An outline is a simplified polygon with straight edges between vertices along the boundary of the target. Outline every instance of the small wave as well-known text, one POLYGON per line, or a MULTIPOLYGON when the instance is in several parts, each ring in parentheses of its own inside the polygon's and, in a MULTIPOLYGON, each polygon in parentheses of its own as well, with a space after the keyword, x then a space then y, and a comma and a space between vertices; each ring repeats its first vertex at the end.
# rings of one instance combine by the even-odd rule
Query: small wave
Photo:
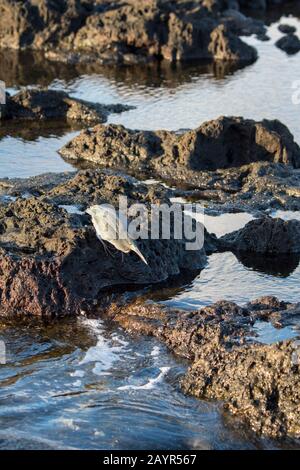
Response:
POLYGON ((74 372, 70 373, 70 376, 73 377, 80 377, 80 378, 84 377, 85 373, 83 370, 77 370, 74 372))
POLYGON ((29 435, 28 431, 25 432, 11 428, 7 428, 4 430, 0 431, 0 441, 2 441, 0 447, 2 449, 16 449, 20 450, 25 449, 36 449, 34 450, 43 449, 66 450, 75 450, 77 448, 63 444, 61 442, 38 436, 33 435, 29 435))
POLYGON ((116 335, 113 339, 108 339, 104 337, 103 333, 104 331, 102 322, 98 320, 86 320, 85 324, 92 328, 92 329, 97 336, 97 344, 94 346, 89 348, 85 355, 85 357, 80 361, 79 365, 83 365, 89 363, 95 363, 93 370, 94 375, 104 375, 111 369, 113 365, 119 358, 122 351, 124 351, 125 347, 128 343, 124 341, 116 335))
POLYGON ((156 357, 159 356, 159 355, 161 351, 160 347, 158 346, 154 346, 150 354, 152 357, 156 357))
POLYGON ((73 419, 65 418, 62 417, 55 420, 54 420, 56 424, 61 425, 59 426, 65 427, 72 430, 77 431, 81 428, 79 427, 77 423, 76 425, 73 419))
POLYGON ((129 385, 118 387, 118 390, 148 390, 152 389, 157 385, 162 382, 164 378, 170 369, 170 367, 162 367, 161 366, 159 375, 155 378, 151 378, 148 382, 142 385, 129 385))

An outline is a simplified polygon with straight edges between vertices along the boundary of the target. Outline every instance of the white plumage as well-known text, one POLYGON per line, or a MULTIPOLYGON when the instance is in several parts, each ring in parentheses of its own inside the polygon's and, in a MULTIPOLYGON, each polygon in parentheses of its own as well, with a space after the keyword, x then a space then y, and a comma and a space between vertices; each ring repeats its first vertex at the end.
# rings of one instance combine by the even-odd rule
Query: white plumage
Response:
POLYGON ((105 205, 95 205, 88 208, 86 211, 91 217, 98 238, 103 245, 105 240, 106 241, 113 245, 115 248, 124 253, 128 253, 132 251, 136 253, 144 263, 148 265, 148 263, 136 245, 133 239, 131 239, 121 219, 117 213, 112 207, 105 205))

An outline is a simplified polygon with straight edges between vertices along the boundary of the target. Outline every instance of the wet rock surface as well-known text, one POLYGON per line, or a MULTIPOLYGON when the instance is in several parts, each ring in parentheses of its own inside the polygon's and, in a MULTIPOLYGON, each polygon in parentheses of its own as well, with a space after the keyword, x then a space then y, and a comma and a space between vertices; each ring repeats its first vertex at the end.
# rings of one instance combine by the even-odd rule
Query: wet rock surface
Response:
POLYGON ((51 2, 41 1, 33 3, 29 1, 24 2, 1 0, 0 5, 1 12, 0 29, 0 48, 29 48, 46 51, 47 58, 74 63, 80 61, 120 62, 130 64, 153 59, 163 59, 174 61, 198 58, 235 61, 254 61, 257 56, 255 49, 246 44, 222 23, 219 15, 230 6, 238 7, 236 2, 209 0, 199 2, 183 0, 176 2, 169 0, 146 0, 141 3, 135 0, 119 1, 106 0, 61 2, 57 0, 51 2))
POLYGON ((182 390, 199 398, 223 400, 225 409, 244 420, 255 432, 276 438, 289 437, 300 437, 299 417, 300 399, 299 341, 289 340, 275 344, 267 345, 257 342, 252 328, 256 321, 272 322, 277 327, 287 325, 300 315, 299 305, 282 302, 273 297, 264 297, 241 307, 231 302, 222 301, 198 311, 190 312, 169 309, 158 305, 145 303, 141 298, 128 305, 120 300, 104 311, 107 316, 133 334, 141 334, 155 337, 167 345, 173 353, 192 361, 192 365, 181 381, 182 390))
POLYGON ((265 254, 277 254, 300 253, 300 222, 297 220, 291 220, 285 221, 278 218, 264 217, 249 222, 244 228, 224 236, 219 241, 220 245, 225 249, 229 249, 233 251, 244 252, 251 252, 265 254))
POLYGON ((119 113, 132 108, 124 105, 108 105, 96 104, 70 97, 66 92, 39 88, 35 89, 24 89, 12 96, 7 95, 6 103, 1 114, 2 121, 17 120, 62 120, 85 123, 90 125, 93 124, 105 122, 110 113, 119 113))
MULTIPOLYGON (((185 240, 175 240, 171 234, 171 240, 144 240, 137 243, 149 263, 149 267, 141 262, 138 257, 132 254, 123 256, 118 251, 111 249, 111 256, 106 252, 97 238, 89 217, 82 212, 91 204, 108 203, 116 206, 119 195, 127 195, 130 202, 147 203, 161 201, 161 187, 150 187, 142 185, 127 177, 95 171, 85 171, 75 175, 56 176, 51 184, 47 178, 38 177, 32 186, 32 182, 27 185, 27 191, 35 186, 35 196, 27 195, 7 203, 4 198, 0 210, 0 250, 1 278, 0 282, 1 304, 1 314, 62 316, 79 314, 82 308, 86 309, 105 298, 105 294, 112 286, 152 284, 179 274, 181 269, 201 269, 206 262, 205 250, 191 251, 186 250, 185 240), (81 211, 76 210, 71 204, 80 204, 81 211), (40 188, 36 184, 40 178, 40 188)), ((23 191, 25 186, 20 184, 19 188, 23 191)), ((19 193, 16 186, 13 193, 19 193)))

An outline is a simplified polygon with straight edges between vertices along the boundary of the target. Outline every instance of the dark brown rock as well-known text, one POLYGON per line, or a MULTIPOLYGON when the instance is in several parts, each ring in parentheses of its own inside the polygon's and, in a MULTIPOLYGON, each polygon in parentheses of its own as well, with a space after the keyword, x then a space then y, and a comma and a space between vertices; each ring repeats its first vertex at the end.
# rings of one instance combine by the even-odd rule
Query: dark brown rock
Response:
POLYGON ((56 0, 49 2, 45 0, 39 0, 35 1, 29 0, 22 1, 18 0, 1 0, 0 5, 0 46, 3 48, 11 48, 16 49, 21 48, 32 47, 36 49, 40 49, 51 44, 67 41, 72 41, 74 34, 84 23, 89 11, 88 4, 92 5, 92 2, 83 2, 79 0, 62 1, 56 0))
POLYGON ((177 2, 170 0, 146 0, 142 2, 136 0, 118 1, 104 0, 90 1, 73 0, 69 2, 53 0, 49 3, 45 0, 21 2, 17 0, 0 0, 0 48, 29 48, 45 51, 48 58, 55 60, 64 60, 71 63, 83 61, 120 62, 132 64, 153 59, 163 59, 174 61, 198 58, 237 61, 254 61, 257 56, 255 49, 242 42, 236 35, 224 28, 220 21, 219 14, 231 3, 215 0, 207 0, 202 2, 182 0, 177 2))
POLYGON ((239 3, 241 7, 245 7, 250 9, 259 10, 265 10, 274 6, 283 5, 286 3, 290 3, 290 0, 239 0, 239 3))
POLYGON ((283 254, 300 253, 300 222, 297 220, 292 220, 284 221, 278 218, 264 217, 249 222, 244 228, 224 236, 219 241, 222 248, 240 252, 248 252, 272 254, 283 254))
POLYGON ((205 123, 196 130, 179 133, 167 131, 140 131, 130 130, 118 125, 98 126, 84 131, 63 147, 60 152, 64 158, 70 159, 80 167, 84 164, 93 167, 109 167, 121 169, 140 178, 153 175, 167 182, 168 186, 175 186, 174 196, 205 202, 205 205, 228 211, 237 210, 246 211, 276 209, 300 210, 300 173, 293 168, 299 168, 300 150, 287 128, 278 121, 267 121, 257 122, 240 118, 230 118, 222 117, 205 123))
POLYGON ((256 163, 246 167, 242 167, 237 171, 232 171, 228 170, 223 176, 228 187, 233 187, 234 179, 239 183, 239 188, 236 182, 237 189, 234 194, 225 194, 223 191, 220 200, 224 203, 222 206, 223 210, 233 210, 238 208, 245 211, 279 209, 290 210, 295 211, 300 210, 300 175, 298 171, 286 165, 278 164, 260 163, 256 163))
POLYGON ((89 124, 101 123, 106 121, 109 114, 115 112, 121 112, 132 108, 121 105, 106 105, 96 104, 70 97, 66 92, 39 88, 35 89, 24 89, 18 93, 12 96, 8 95, 2 118, 4 120, 39 120, 60 119, 79 122, 83 122, 89 124))
POLYGON ((83 213, 70 213, 60 205, 80 204, 81 211, 91 204, 107 202, 116 206, 119 195, 127 195, 130 202, 161 202, 161 188, 154 186, 138 185, 137 181, 117 175, 100 172, 85 171, 74 175, 67 175, 63 178, 55 177, 56 183, 47 185, 42 178, 40 187, 32 186, 35 192, 41 192, 39 197, 18 198, 16 201, 0 206, 0 284, 1 314, 52 316, 74 315, 79 314, 81 309, 88 309, 96 302, 103 302, 109 289, 115 286, 136 286, 158 282, 179 274, 182 269, 200 269, 206 262, 205 250, 186 251, 185 240, 176 240, 171 234, 171 240, 144 240, 138 241, 140 248, 148 261, 150 266, 144 265, 135 254, 123 255, 114 249, 109 256, 97 238, 89 217, 83 213))
POLYGON ((230 348, 226 345, 215 346, 214 350, 208 345, 202 349, 183 382, 183 391, 198 397, 225 401, 225 406, 230 412, 243 418, 255 432, 279 439, 287 436, 300 437, 299 418, 300 382, 299 365, 294 365, 292 360, 296 347, 294 341, 289 341, 271 346, 257 344, 244 347, 234 347, 230 348))
POLYGON ((190 180, 190 171, 213 170, 242 166, 257 161, 265 161, 288 164, 296 168, 300 167, 300 148, 295 142, 287 127, 278 121, 267 121, 257 122, 237 117, 221 117, 215 120, 203 123, 198 129, 179 134, 169 131, 140 131, 130 130, 118 125, 98 126, 83 132, 60 150, 61 155, 69 159, 85 160, 101 165, 143 170, 149 170, 159 175, 166 175, 168 172, 174 176, 186 171, 186 180, 190 180))

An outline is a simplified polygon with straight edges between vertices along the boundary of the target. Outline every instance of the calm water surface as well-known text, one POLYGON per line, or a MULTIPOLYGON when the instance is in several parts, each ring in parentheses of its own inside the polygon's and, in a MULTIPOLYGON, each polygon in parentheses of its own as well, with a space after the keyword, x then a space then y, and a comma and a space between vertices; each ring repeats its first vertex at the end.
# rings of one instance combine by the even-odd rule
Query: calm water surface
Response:
MULTIPOLYGON (((177 380, 187 367, 167 352, 163 346, 152 340, 131 337, 120 330, 113 329, 99 320, 81 319, 52 325, 14 325, 0 324, 0 338, 6 342, 8 361, 0 367, 0 448, 59 448, 122 449, 265 448, 291 445, 266 441, 241 428, 237 422, 222 414, 220 404, 203 402, 181 395, 177 380)), ((11 91, 17 91, 20 85, 44 84, 56 89, 63 89, 80 98, 103 103, 122 103, 135 105, 137 109, 118 115, 111 115, 109 121, 132 128, 151 129, 182 129, 196 127, 204 121, 222 115, 240 115, 255 119, 278 118, 288 126, 300 144, 299 107, 292 103, 292 83, 300 78, 299 54, 291 58, 273 46, 279 35, 276 22, 270 26, 270 41, 262 43, 253 38, 247 38, 259 51, 259 60, 251 66, 235 71, 204 64, 117 69, 85 70, 44 63, 37 57, 30 61, 23 57, 0 57, 1 73, 11 91)), ((153 299, 187 309, 198 308, 222 298, 242 303, 262 295, 276 295, 285 300, 297 301, 300 277, 299 258, 280 259, 255 257, 239 259, 231 253, 210 255, 207 267, 191 280, 178 286, 152 291, 153 299)), ((37 128, 28 126, 4 131, 0 128, 0 177, 25 177, 51 171, 66 171, 72 169, 71 165, 60 158, 56 151, 79 131, 52 124, 37 128)), ((206 216, 205 223, 208 229, 220 236, 244 225, 253 218, 248 214, 229 214, 216 217, 206 216)), ((279 332, 266 324, 259 324, 255 326, 262 342, 270 342, 299 334, 296 327, 279 332)), ((299 213, 280 213, 271 215, 286 218, 299 218, 299 213)), ((280 20, 297 26, 300 32, 300 21, 293 17, 280 20)))

